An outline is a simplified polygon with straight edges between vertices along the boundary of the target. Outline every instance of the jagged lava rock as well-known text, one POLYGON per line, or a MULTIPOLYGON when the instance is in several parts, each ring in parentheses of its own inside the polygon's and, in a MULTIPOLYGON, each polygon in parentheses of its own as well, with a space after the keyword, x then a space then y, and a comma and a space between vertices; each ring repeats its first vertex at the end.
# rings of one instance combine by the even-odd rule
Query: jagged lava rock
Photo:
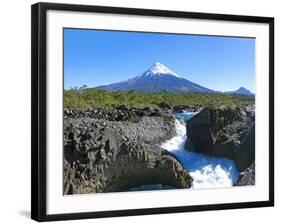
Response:
POLYGON ((100 192, 111 192, 126 191, 131 188, 149 184, 161 184, 170 186, 176 188, 187 188, 191 186, 192 179, 175 157, 165 150, 161 149, 157 144, 168 139, 175 135, 174 118, 159 111, 161 116, 153 115, 154 109, 144 109, 149 116, 138 116, 135 109, 122 108, 103 110, 101 116, 98 111, 93 113, 91 109, 86 110, 81 113, 73 109, 69 118, 65 110, 64 129, 64 194, 70 194, 100 192), (107 115, 124 113, 126 118, 134 118, 130 120, 121 120, 113 118, 107 115), (90 116, 83 116, 87 113, 90 116))
POLYGON ((239 179, 238 180, 236 184, 236 186, 242 186, 251 185, 255 185, 255 163, 254 163, 250 165, 247 169, 240 173, 239 179))
POLYGON ((194 150, 200 153, 208 154, 213 156, 230 158, 235 161, 240 172, 245 170, 247 168, 254 162, 255 154, 255 109, 253 105, 248 106, 244 106, 233 108, 229 108, 222 106, 219 108, 205 108, 187 122, 187 135, 188 139, 186 145, 186 150, 194 150))

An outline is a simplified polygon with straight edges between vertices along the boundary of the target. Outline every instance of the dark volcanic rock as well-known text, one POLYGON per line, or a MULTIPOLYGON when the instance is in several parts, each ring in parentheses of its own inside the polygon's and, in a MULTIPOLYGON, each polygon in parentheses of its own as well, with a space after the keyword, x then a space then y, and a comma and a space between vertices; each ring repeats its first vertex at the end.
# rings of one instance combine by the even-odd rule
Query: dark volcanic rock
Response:
POLYGON ((240 176, 236 184, 236 186, 242 186, 251 185, 255 185, 255 163, 251 164, 247 169, 240 173, 240 176))
POLYGON ((191 143, 202 153, 208 153, 210 149, 213 145, 214 144, 214 140, 211 129, 211 113, 209 109, 204 109, 196 115, 195 114, 194 118, 187 122, 187 135, 190 141, 187 141, 187 148, 194 148, 189 145, 191 143))
POLYGON ((177 188, 187 188, 191 186, 192 179, 179 162, 168 151, 161 149, 157 144, 168 139, 175 135, 174 118, 157 111, 161 116, 155 116, 151 114, 157 112, 153 108, 147 111, 127 108, 120 108, 116 109, 96 110, 93 114, 93 109, 84 111, 78 115, 72 115, 80 113, 75 110, 65 111, 64 128, 64 194, 90 193, 93 192, 108 192, 125 191, 131 188, 149 184, 162 184, 177 188), (131 118, 133 119, 126 120, 110 117, 110 115, 120 114, 124 113, 125 119, 131 118), (149 116, 138 115, 141 111, 148 114, 149 116), (99 115, 101 118, 94 118, 99 115), (103 110, 102 114, 98 113, 103 110))
POLYGON ((187 132, 188 140, 186 146, 187 150, 195 150, 198 152, 220 157, 226 157, 235 161, 239 170, 242 171, 249 167, 254 162, 255 154, 255 110, 253 106, 237 107, 233 109, 221 106, 223 107, 213 109, 209 108, 205 108, 187 122, 187 132))
POLYGON ((64 118, 83 118, 88 117, 86 118, 104 119, 110 121, 124 121, 137 122, 144 116, 158 116, 167 115, 171 113, 171 108, 167 107, 160 108, 156 106, 151 106, 143 108, 129 108, 128 106, 124 105, 120 105, 115 107, 109 108, 85 108, 87 109, 82 108, 74 109, 66 108, 64 111, 64 118))

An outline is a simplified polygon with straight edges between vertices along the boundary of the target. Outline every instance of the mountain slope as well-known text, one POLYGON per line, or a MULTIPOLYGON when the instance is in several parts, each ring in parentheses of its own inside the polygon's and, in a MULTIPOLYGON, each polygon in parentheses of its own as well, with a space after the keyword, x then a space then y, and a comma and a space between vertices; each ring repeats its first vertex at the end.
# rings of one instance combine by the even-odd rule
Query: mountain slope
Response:
POLYGON ((142 74, 131 79, 103 86, 96 87, 110 91, 128 91, 135 90, 133 91, 154 92, 171 92, 178 93, 201 92, 212 93, 216 92, 212 90, 199 85, 183 78, 178 75, 159 62, 155 63, 155 64, 142 74))
POLYGON ((240 88, 234 91, 229 91, 225 93, 230 94, 239 94, 251 96, 255 94, 253 93, 249 90, 244 87, 240 87, 240 88))

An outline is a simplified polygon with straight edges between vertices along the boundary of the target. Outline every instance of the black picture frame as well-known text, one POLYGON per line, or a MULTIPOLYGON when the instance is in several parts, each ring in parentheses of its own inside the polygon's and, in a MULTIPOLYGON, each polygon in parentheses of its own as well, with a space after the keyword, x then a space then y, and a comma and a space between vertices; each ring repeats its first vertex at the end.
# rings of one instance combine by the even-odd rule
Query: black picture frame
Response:
POLYGON ((199 211, 261 207, 274 206, 274 18, 268 17, 263 17, 219 14, 171 11, 130 8, 108 7, 83 5, 43 3, 32 4, 31 23, 32 28, 31 33, 32 38, 31 57, 32 61, 31 68, 32 77, 31 90, 32 99, 31 112, 32 141, 31 156, 31 174, 32 178, 31 183, 31 218, 38 221, 46 221, 78 219, 125 216, 155 214, 199 211), (269 201, 264 201, 203 205, 189 206, 167 207, 125 210, 121 210, 94 212, 59 214, 54 214, 50 215, 46 214, 46 129, 47 125, 46 118, 46 55, 46 12, 49 10, 59 10, 81 12, 96 12, 116 14, 169 17, 213 20, 249 22, 269 24, 269 121, 269 201))

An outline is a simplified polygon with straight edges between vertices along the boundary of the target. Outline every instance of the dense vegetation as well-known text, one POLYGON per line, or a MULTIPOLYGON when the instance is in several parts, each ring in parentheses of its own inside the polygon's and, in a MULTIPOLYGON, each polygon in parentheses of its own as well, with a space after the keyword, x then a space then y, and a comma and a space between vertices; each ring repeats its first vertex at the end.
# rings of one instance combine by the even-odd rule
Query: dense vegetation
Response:
POLYGON ((189 94, 169 93, 165 92, 159 93, 148 93, 131 91, 129 92, 110 92, 99 89, 89 88, 87 89, 73 89, 64 91, 64 106, 67 108, 78 108, 101 107, 110 107, 116 105, 126 105, 134 107, 141 107, 153 105, 157 105, 163 102, 172 105, 195 105, 214 106, 218 106, 223 104, 230 107, 243 104, 253 104, 255 101, 255 97, 251 96, 228 94, 187 93, 189 94))

